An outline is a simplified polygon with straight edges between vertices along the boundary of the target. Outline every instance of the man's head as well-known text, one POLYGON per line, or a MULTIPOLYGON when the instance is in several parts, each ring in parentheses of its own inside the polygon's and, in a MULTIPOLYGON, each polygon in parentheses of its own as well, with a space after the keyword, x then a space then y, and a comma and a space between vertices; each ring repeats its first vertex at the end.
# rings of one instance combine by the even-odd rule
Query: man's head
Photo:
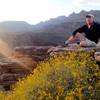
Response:
POLYGON ((94 20, 94 15, 90 14, 86 15, 86 24, 89 25, 93 24, 94 20))

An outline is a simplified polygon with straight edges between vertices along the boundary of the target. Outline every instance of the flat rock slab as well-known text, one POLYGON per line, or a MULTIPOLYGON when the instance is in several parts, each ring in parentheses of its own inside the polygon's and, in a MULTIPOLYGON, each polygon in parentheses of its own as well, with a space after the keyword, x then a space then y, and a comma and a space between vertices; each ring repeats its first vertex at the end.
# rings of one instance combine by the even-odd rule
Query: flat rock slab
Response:
MULTIPOLYGON (((96 52, 100 52, 100 47, 80 47, 79 45, 75 44, 70 44, 70 45, 63 47, 65 46, 33 46, 21 47, 17 47, 16 46, 15 51, 21 53, 25 55, 25 54, 28 55, 34 59, 36 59, 37 57, 38 61, 42 59, 42 60, 49 56, 50 55, 55 54, 61 52, 76 51, 89 51, 89 52, 94 50, 96 52)), ((95 57, 97 57, 97 53, 95 53, 95 57)), ((99 55, 98 56, 99 58, 99 55)))
POLYGON ((97 54, 99 54, 100 50, 100 46, 92 47, 80 47, 79 45, 75 44, 70 44, 67 46, 60 46, 62 45, 56 46, 33 46, 21 47, 17 47, 16 46, 15 51, 21 53, 25 55, 25 54, 31 56, 29 57, 33 57, 31 58, 35 60, 36 58, 37 60, 35 61, 38 61, 42 59, 43 60, 50 55, 52 55, 56 54, 60 52, 64 52, 75 51, 81 52, 79 51, 89 51, 89 52, 94 50, 95 52, 95 54, 94 54, 96 61, 98 59, 99 62, 100 55, 97 54), (97 51, 98 53, 96 53, 97 51))
POLYGON ((63 47, 59 46, 57 47, 53 47, 48 50, 48 53, 59 52, 73 51, 93 51, 94 50, 96 52, 100 52, 100 47, 71 47, 67 46, 69 47, 63 47))

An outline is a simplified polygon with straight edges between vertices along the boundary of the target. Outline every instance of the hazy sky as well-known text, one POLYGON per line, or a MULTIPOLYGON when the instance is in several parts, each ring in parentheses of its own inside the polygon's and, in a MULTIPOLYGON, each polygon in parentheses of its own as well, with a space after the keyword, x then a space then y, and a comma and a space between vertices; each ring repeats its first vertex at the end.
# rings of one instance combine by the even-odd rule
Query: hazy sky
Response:
POLYGON ((77 13, 81 11, 82 10, 86 10, 88 11, 92 9, 96 10, 100 10, 100 0, 0 0, 0 21, 10 20, 23 21, 27 21, 28 23, 35 24, 41 22, 39 21, 44 21, 50 19, 50 18, 54 18, 58 16, 64 15, 68 16, 69 14, 73 12, 77 12, 77 13))

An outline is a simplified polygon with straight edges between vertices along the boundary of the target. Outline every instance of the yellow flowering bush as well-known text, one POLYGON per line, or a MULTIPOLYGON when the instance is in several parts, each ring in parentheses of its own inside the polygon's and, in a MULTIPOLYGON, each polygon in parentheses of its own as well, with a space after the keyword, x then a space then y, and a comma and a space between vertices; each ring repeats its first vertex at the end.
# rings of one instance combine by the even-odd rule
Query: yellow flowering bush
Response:
POLYGON ((31 74, 18 82, 18 83, 13 86, 11 91, 9 93, 5 94, 0 93, 0 100, 100 100, 100 66, 97 64, 96 63, 93 57, 93 53, 91 52, 92 53, 81 51, 83 52, 76 52, 62 53, 49 58, 44 61, 40 62, 35 70, 33 70, 32 74, 31 74))
POLYGON ((4 92, 0 91, 0 100, 5 100, 4 97, 5 99, 6 95, 4 92))

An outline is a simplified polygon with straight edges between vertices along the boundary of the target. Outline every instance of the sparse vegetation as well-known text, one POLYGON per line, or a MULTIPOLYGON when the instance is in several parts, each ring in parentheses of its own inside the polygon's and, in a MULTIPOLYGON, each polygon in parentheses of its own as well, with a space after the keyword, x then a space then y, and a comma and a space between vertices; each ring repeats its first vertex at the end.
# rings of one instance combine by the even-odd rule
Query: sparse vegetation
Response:
POLYGON ((22 80, 19 80, 19 82, 11 88, 13 90, 6 94, 2 92, 0 94, 0 100, 100 100, 100 66, 97 65, 93 58, 93 53, 85 52, 81 51, 83 52, 79 52, 75 53, 76 52, 71 52, 64 54, 55 55, 54 57, 51 57, 40 63, 39 63, 37 68, 28 76, 22 80))

